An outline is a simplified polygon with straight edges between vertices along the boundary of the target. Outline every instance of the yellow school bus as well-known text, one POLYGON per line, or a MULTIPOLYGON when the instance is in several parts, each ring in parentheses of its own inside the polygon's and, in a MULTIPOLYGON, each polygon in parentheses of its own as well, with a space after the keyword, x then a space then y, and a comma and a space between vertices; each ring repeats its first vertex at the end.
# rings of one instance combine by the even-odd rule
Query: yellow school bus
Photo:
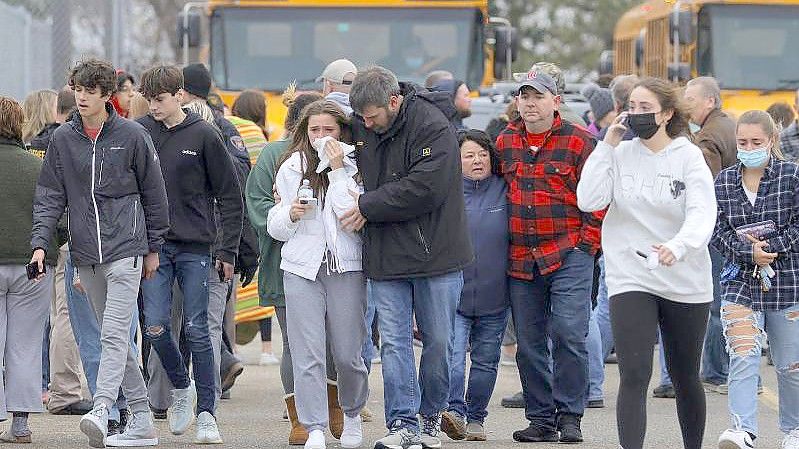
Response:
POLYGON ((696 76, 713 76, 720 82, 724 109, 736 115, 751 109, 765 109, 773 103, 779 101, 793 102, 795 92, 799 85, 799 60, 796 56, 796 40, 799 35, 799 1, 775 0, 701 0, 679 1, 649 0, 633 8, 622 16, 615 27, 613 66, 614 74, 634 74, 672 79, 683 81, 696 76))
POLYGON ((498 70, 506 68, 502 59, 510 53, 511 30, 501 35, 488 34, 488 0, 211 0, 188 4, 179 20, 187 25, 178 34, 190 36, 186 41, 197 49, 187 62, 199 60, 208 64, 215 84, 228 105, 244 89, 257 88, 267 92, 267 114, 271 135, 280 138, 286 111, 280 100, 280 93, 295 79, 299 90, 318 90, 322 86, 315 81, 329 62, 339 58, 348 58, 358 66, 377 64, 394 71, 400 79, 421 83, 431 70, 448 70, 474 88, 493 84, 496 61, 498 70), (501 50, 501 57, 494 58, 494 49, 501 50))

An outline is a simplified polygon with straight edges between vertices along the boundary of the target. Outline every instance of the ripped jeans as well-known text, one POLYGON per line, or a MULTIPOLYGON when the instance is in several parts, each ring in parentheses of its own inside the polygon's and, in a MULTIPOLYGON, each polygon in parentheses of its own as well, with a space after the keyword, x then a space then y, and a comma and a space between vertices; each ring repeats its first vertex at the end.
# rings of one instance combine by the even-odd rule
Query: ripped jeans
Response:
POLYGON ((761 360, 761 348, 767 333, 769 345, 777 373, 779 393, 779 424, 782 432, 787 433, 799 428, 799 305, 777 311, 754 312, 746 306, 722 300, 721 318, 727 343, 727 350, 730 355, 730 367, 728 379, 729 390, 728 403, 733 427, 758 435, 757 412, 758 403, 757 390, 761 360))
POLYGON ((156 351, 171 383, 177 389, 189 388, 190 382, 188 368, 171 334, 171 317, 172 287, 176 279, 184 297, 183 306, 183 326, 191 354, 192 371, 195 381, 198 401, 196 411, 198 415, 204 411, 215 414, 215 394, 214 355, 209 334, 208 319, 209 290, 208 286, 209 268, 211 261, 210 254, 198 254, 181 251, 172 243, 164 243, 159 254, 160 265, 152 279, 142 281, 141 285, 145 328, 142 333, 156 351))

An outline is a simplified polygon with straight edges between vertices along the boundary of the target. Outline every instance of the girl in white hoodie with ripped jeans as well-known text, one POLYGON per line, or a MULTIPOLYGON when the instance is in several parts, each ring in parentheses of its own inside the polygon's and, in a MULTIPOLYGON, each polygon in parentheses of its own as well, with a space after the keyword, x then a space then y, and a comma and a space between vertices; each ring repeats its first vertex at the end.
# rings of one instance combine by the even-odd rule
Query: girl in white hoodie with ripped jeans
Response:
POLYGON ((310 104, 304 111, 276 177, 276 191, 281 200, 268 214, 267 229, 272 238, 283 241, 281 268, 284 272, 287 330, 292 349, 296 410, 300 423, 310 432, 305 449, 325 449, 324 431, 329 425, 325 362, 327 326, 334 361, 338 373, 339 401, 344 412, 344 427, 341 437, 341 446, 347 448, 359 447, 362 443, 360 412, 369 397, 367 370, 361 356, 361 348, 365 337, 366 283, 361 264, 362 244, 359 234, 343 229, 338 218, 352 208, 360 188, 355 179, 357 172, 355 160, 344 152, 352 147, 339 143, 349 127, 349 120, 335 103, 323 100, 310 104), (318 204, 301 204, 298 193, 304 179, 309 180, 318 204), (313 141, 331 136, 318 150, 314 148, 313 141))

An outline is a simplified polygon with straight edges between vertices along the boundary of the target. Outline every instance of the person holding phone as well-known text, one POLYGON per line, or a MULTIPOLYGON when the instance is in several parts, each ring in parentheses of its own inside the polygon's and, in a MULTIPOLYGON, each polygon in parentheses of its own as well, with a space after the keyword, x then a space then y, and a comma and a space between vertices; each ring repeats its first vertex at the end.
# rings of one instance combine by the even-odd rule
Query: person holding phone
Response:
POLYGON ((312 103, 305 108, 277 172, 275 185, 277 196, 281 199, 267 214, 267 231, 275 239, 284 242, 280 267, 284 273, 283 283, 286 301, 286 324, 292 351, 296 411, 300 423, 309 433, 305 449, 322 449, 326 447, 324 430, 329 427, 328 403, 334 399, 327 396, 333 392, 326 377, 326 341, 328 337, 338 375, 338 400, 344 413, 341 446, 345 448, 360 447, 363 440, 360 412, 364 408, 369 394, 367 369, 361 356, 361 349, 366 336, 366 281, 362 269, 362 242, 359 233, 344 228, 339 219, 355 205, 355 198, 363 189, 356 181, 357 167, 353 157, 343 152, 349 133, 349 119, 335 102, 323 100, 312 103), (329 137, 323 146, 314 141, 329 137))
POLYGON ((677 399, 677 409, 685 449, 701 449, 706 417, 705 397, 699 374, 700 361, 710 304, 713 298, 710 255, 707 248, 715 222, 715 199, 712 176, 700 149, 685 137, 688 131, 687 117, 679 106, 678 87, 670 82, 653 78, 644 78, 637 83, 629 97, 629 110, 618 116, 586 162, 577 190, 578 207, 585 212, 609 208, 602 227, 602 246, 605 257, 606 281, 610 297, 611 321, 619 363, 620 381, 617 409, 617 422, 620 444, 625 449, 642 449, 646 430, 646 391, 652 372, 652 354, 660 326, 668 368, 671 373, 677 399), (630 141, 621 141, 628 128, 638 136, 630 141))
POLYGON ((753 110, 740 115, 736 129, 738 164, 721 171, 716 180, 715 189, 718 202, 718 219, 711 243, 727 259, 722 274, 721 318, 730 358, 728 404, 732 427, 723 432, 719 439, 719 447, 723 449, 751 449, 758 434, 757 411, 757 393, 761 359, 761 347, 766 333, 776 369, 779 389, 779 426, 784 435, 782 449, 799 449, 799 371, 795 368, 799 355, 799 300, 795 292, 799 286, 799 251, 796 246, 799 235, 799 167, 796 163, 785 161, 779 146, 779 129, 767 112, 753 110))
POLYGON ((22 140, 22 130, 24 118, 22 107, 10 97, 0 97, 0 189, 3 193, 2 208, 4 212, 0 221, 0 233, 3 237, 0 247, 0 343, 0 351, 4 356, 4 368, 0 373, 0 417, 5 418, 9 412, 13 415, 11 427, 0 435, 1 442, 31 443, 31 432, 27 421, 29 413, 40 413, 44 411, 41 398, 42 359, 41 355, 45 325, 53 292, 52 275, 58 254, 58 245, 53 237, 44 260, 30 263, 29 231, 32 227, 33 205, 37 178, 41 169, 41 160, 26 150, 22 140))

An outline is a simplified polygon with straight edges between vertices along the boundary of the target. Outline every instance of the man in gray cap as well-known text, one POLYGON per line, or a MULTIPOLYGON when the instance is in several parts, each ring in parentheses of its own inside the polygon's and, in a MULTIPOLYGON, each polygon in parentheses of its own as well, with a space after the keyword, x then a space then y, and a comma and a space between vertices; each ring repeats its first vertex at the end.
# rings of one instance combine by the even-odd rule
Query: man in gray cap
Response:
POLYGON ((555 442, 574 443, 583 441, 580 425, 586 400, 588 380, 588 359, 586 347, 595 256, 599 250, 601 214, 582 213, 577 206, 576 190, 584 163, 596 144, 586 129, 562 118, 559 111, 561 101, 555 80, 544 71, 532 70, 522 78, 516 103, 520 118, 508 124, 497 140, 501 169, 508 184, 508 196, 510 203, 509 226, 511 237, 509 268, 511 305, 518 346, 516 359, 522 385, 528 428, 513 433, 514 440, 522 442, 555 442), (553 342, 551 352, 547 341, 553 342))
POLYGON ((325 95, 325 99, 332 101, 339 105, 346 115, 351 115, 353 110, 350 105, 349 94, 353 80, 357 74, 357 68, 352 62, 346 59, 338 59, 327 65, 322 74, 315 81, 323 83, 322 94, 325 95))
MULTIPOLYGON (((540 73, 544 73, 548 75, 554 80, 556 88, 557 95, 563 95, 566 85, 562 70, 556 64, 549 62, 537 62, 531 67, 531 71, 535 71, 540 73)), ((567 105, 563 102, 561 102, 558 110, 562 118, 574 124, 582 126, 587 126, 584 120, 567 105)))

